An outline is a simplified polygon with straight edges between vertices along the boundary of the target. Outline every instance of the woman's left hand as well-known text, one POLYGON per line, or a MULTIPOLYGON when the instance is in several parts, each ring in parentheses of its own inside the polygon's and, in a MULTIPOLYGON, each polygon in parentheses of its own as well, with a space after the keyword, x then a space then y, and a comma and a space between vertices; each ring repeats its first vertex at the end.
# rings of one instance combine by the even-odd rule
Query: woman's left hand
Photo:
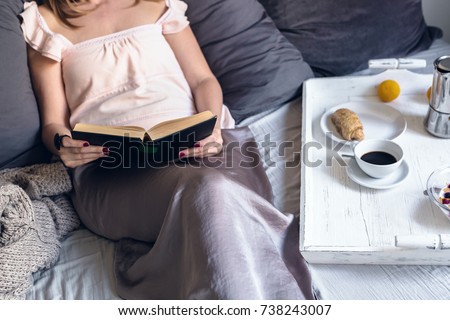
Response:
POLYGON ((192 157, 201 158, 218 154, 222 150, 223 146, 223 139, 221 133, 221 128, 215 128, 210 136, 209 136, 204 139, 197 142, 196 143, 193 148, 183 150, 179 153, 179 157, 182 158, 192 157))

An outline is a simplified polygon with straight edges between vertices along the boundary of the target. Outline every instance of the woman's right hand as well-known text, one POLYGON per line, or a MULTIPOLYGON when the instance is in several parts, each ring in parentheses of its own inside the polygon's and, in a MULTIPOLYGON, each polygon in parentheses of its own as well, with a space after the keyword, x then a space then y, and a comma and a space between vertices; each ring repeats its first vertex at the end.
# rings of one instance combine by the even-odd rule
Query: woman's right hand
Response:
POLYGON ((64 136, 61 140, 61 146, 59 151, 59 155, 61 159, 65 166, 70 168, 74 168, 79 166, 109 155, 109 151, 108 148, 100 146, 91 146, 87 141, 79 140, 75 140, 68 136, 64 136))

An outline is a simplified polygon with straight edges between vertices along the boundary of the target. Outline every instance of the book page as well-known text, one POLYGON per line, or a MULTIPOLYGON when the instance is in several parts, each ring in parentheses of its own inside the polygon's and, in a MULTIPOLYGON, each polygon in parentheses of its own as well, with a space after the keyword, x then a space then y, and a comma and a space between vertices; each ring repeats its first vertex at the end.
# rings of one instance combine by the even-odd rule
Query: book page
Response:
POLYGON ((186 117, 170 120, 162 122, 154 126, 147 131, 149 135, 152 140, 156 140, 166 136, 168 136, 181 130, 195 125, 210 119, 215 116, 209 111, 206 111, 186 117))
POLYGON ((126 136, 132 138, 137 138, 143 140, 146 133, 145 129, 140 127, 134 126, 105 126, 101 125, 83 124, 79 123, 75 125, 73 131, 75 131, 100 134, 118 136, 126 136))

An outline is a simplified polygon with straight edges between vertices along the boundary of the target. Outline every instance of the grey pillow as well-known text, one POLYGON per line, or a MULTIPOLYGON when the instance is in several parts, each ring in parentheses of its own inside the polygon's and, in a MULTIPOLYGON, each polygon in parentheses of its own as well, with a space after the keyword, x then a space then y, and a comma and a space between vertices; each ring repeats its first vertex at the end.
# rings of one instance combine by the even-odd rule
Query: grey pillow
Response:
POLYGON ((300 95, 302 82, 312 76, 312 72, 310 68, 304 61, 301 54, 278 30, 261 5, 257 0, 184 0, 188 5, 187 15, 194 33, 212 70, 223 88, 224 102, 229 108, 234 118, 239 122, 251 115, 272 109, 300 95))
POLYGON ((39 162, 48 161, 49 155, 40 141, 40 123, 37 105, 32 88, 27 64, 26 47, 21 30, 18 15, 23 9, 23 0, 1 0, 0 5, 0 120, 0 168, 23 166, 39 162))
POLYGON ((421 0, 313 0, 259 0, 264 6, 268 13, 282 32, 302 53, 305 60, 310 64, 316 75, 343 75, 367 68, 368 59, 379 58, 403 57, 412 53, 427 49, 435 38, 442 36, 442 31, 436 28, 429 28, 425 23, 422 10, 421 0))

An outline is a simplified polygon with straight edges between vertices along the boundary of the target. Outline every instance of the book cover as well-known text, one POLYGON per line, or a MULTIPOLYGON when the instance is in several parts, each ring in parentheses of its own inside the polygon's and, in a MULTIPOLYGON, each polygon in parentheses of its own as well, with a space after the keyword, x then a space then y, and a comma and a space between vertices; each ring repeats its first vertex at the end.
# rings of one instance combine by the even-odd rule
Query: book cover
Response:
POLYGON ((109 157, 100 159, 102 166, 106 168, 131 167, 159 167, 164 166, 178 159, 179 152, 185 149, 193 147, 195 143, 211 135, 217 120, 216 116, 209 112, 209 114, 203 115, 194 121, 186 121, 189 117, 167 122, 169 124, 162 123, 156 126, 158 133, 164 132, 165 134, 155 134, 158 139, 152 139, 152 128, 147 131, 141 128, 132 127, 111 127, 113 130, 108 134, 110 128, 104 128, 107 126, 93 126, 83 131, 75 127, 72 133, 73 139, 88 141, 92 145, 103 146, 109 148, 109 157), (140 132, 127 131, 130 128, 140 132))

